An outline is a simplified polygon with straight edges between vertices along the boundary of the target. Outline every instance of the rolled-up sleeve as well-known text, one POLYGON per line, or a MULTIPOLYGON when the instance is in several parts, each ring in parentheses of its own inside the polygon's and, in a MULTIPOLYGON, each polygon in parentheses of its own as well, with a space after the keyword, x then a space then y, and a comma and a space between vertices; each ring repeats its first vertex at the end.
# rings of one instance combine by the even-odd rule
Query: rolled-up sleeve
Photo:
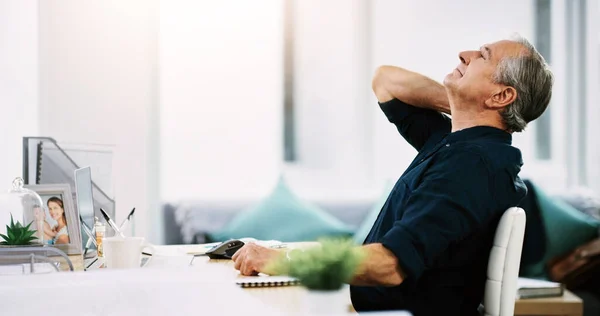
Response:
POLYGON ((422 149, 424 145, 431 136, 436 133, 446 133, 451 131, 451 120, 445 115, 434 110, 426 109, 415 107, 397 99, 393 99, 383 103, 379 103, 380 108, 384 113, 389 121, 394 124, 402 136, 418 151, 422 149))
POLYGON ((494 180, 484 160, 478 155, 468 152, 448 155, 448 163, 439 164, 428 171, 432 176, 425 176, 426 181, 419 185, 411 194, 407 203, 401 219, 396 221, 391 230, 385 234, 382 240, 383 246, 391 250, 398 259, 400 267, 410 279, 417 280, 427 268, 431 267, 437 258, 453 243, 461 240, 493 219, 496 214, 493 191, 494 180), (447 168, 448 165, 455 166, 450 170, 441 170, 438 168, 447 168))

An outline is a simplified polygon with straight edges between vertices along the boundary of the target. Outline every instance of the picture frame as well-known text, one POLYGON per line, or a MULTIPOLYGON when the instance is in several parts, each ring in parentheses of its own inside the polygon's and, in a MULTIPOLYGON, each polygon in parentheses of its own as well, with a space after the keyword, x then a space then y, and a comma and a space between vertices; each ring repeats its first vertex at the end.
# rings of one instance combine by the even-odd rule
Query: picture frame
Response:
POLYGON ((24 187, 36 192, 42 198, 42 204, 39 208, 42 219, 32 222, 32 228, 43 231, 43 239, 42 241, 45 246, 58 248, 63 251, 68 255, 82 254, 82 238, 78 211, 75 206, 74 195, 72 194, 70 184, 51 184, 25 185, 24 187))

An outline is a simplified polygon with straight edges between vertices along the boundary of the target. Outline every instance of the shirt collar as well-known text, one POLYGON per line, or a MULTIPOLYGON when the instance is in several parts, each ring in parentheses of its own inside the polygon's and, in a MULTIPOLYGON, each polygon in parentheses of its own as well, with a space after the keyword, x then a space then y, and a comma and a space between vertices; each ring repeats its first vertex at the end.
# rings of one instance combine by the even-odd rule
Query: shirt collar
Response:
POLYGON ((477 126, 468 128, 449 133, 447 136, 447 141, 462 141, 480 139, 487 139, 496 141, 508 144, 512 144, 512 135, 505 131, 494 127, 486 126, 477 126))

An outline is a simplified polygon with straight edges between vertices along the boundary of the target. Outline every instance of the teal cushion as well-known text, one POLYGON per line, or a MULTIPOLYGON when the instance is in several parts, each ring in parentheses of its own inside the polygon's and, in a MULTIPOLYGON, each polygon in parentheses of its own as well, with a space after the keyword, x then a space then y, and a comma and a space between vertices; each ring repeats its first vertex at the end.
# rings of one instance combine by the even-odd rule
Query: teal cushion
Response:
POLYGON ((600 226, 600 222, 589 215, 585 214, 566 203, 558 199, 550 197, 546 194, 539 187, 533 186, 537 195, 537 201, 546 234, 546 252, 543 258, 539 262, 521 267, 521 275, 527 277, 547 279, 546 265, 551 259, 569 252, 578 246, 598 236, 598 230, 600 226))
POLYGON ((380 212, 388 198, 394 186, 394 182, 390 182, 385 185, 384 193, 379 197, 378 201, 374 204, 356 231, 353 237, 355 244, 361 245, 365 240, 376 220, 380 212))
POLYGON ((314 241, 321 237, 350 237, 353 230, 336 218, 321 209, 302 200, 294 194, 291 191, 281 178, 274 191, 266 198, 257 205, 242 211, 220 231, 208 234, 211 240, 220 241, 249 237, 255 238, 259 240, 277 240, 285 242, 302 241, 314 241))

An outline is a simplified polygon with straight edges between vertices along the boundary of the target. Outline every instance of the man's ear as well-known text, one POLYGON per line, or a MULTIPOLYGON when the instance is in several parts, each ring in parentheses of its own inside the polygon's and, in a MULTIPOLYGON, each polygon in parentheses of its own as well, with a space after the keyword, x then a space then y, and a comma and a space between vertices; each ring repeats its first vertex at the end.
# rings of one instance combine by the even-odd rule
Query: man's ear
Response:
POLYGON ((486 106, 492 109, 500 109, 505 107, 515 101, 517 96, 517 92, 515 88, 508 86, 504 86, 498 91, 485 101, 486 106))

